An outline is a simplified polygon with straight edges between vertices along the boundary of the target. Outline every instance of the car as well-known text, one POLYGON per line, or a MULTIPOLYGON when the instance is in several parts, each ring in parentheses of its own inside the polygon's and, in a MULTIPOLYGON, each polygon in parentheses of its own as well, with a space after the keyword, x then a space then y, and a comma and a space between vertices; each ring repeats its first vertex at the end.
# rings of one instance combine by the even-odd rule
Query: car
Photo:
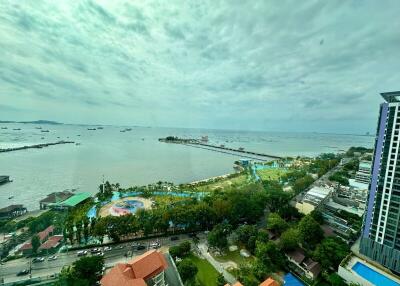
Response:
POLYGON ((20 271, 15 275, 20 276, 21 276, 29 274, 29 269, 25 269, 20 271))
POLYGON ((104 252, 97 252, 95 253, 91 254, 94 256, 104 256, 104 252))
POLYGON ((173 236, 169 238, 171 239, 169 240, 174 241, 179 240, 179 237, 177 236, 173 236))
POLYGON ((120 245, 116 248, 121 249, 125 248, 124 247, 124 245, 120 245))
POLYGON ((136 246, 137 251, 138 250, 143 250, 147 248, 143 245, 140 244, 136 246))
POLYGON ((93 254, 94 253, 102 252, 101 251, 101 249, 99 248, 94 248, 89 251, 93 254))
POLYGON ((58 257, 55 255, 48 257, 47 261, 48 260, 49 261, 53 261, 57 259, 58 257))
POLYGON ((33 259, 32 258, 32 263, 36 263, 43 262, 45 259, 42 257, 37 257, 33 259))
POLYGON ((88 252, 86 250, 82 250, 77 252, 78 257, 82 256, 86 256, 88 252))
POLYGON ((105 246, 103 249, 103 251, 110 251, 113 249, 109 246, 105 246))
POLYGON ((150 242, 150 247, 154 249, 156 249, 160 247, 161 246, 159 242, 152 242, 151 244, 150 242))

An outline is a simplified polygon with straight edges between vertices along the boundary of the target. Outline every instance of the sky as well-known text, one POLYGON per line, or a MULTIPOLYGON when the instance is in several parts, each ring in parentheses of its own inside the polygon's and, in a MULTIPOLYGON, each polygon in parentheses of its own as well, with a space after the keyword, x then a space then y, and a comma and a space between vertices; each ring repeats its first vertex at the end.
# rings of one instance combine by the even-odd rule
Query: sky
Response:
POLYGON ((88 1, 46 1, 2 0, 0 6, 0 120, 29 120, 46 119, 69 123, 189 127, 202 128, 278 131, 303 131, 353 133, 375 132, 381 92, 400 90, 400 1, 350 0, 318 1, 314 0, 188 1, 88 1))

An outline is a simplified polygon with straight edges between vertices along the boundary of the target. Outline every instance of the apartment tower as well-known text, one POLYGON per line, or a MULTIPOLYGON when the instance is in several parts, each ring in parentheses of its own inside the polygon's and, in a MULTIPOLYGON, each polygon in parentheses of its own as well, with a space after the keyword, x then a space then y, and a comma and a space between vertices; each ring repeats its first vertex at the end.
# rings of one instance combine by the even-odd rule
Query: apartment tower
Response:
POLYGON ((381 94, 385 101, 381 104, 377 129, 369 190, 360 246, 360 253, 396 272, 400 274, 400 230, 399 226, 400 214, 400 156, 399 152, 400 124, 400 91, 395 92, 389 92, 381 94))

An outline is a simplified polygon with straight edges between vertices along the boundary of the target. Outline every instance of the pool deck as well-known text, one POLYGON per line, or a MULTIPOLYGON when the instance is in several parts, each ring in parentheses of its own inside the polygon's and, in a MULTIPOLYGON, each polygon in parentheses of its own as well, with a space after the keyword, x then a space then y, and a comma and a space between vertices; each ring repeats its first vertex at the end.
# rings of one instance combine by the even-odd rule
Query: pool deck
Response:
POLYGON ((388 272, 381 269, 383 267, 377 267, 375 266, 367 260, 365 260, 353 254, 349 260, 346 265, 340 265, 338 272, 341 277, 347 281, 357 283, 364 286, 375 286, 377 285, 370 282, 353 270, 354 265, 359 262, 384 276, 389 279, 392 280, 400 285, 400 278, 388 272))
POLYGON ((119 203, 121 203, 128 200, 134 200, 143 203, 143 209, 150 209, 152 205, 152 201, 151 200, 140 197, 135 197, 137 196, 133 197, 126 197, 112 201, 112 202, 102 207, 99 214, 100 214, 100 217, 104 217, 112 215, 115 215, 111 210, 113 206, 119 203))

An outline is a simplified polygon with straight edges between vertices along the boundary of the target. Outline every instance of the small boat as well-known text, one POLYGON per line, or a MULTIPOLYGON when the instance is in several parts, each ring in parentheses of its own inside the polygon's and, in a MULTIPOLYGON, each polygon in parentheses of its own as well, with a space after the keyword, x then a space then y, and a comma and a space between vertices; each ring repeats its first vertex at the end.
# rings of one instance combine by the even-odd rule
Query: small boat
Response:
POLYGON ((13 199, 14 197, 15 196, 12 196, 8 197, 8 199, 13 199))
POLYGON ((97 127, 97 129, 103 129, 103 127, 97 127))
POLYGON ((41 132, 49 132, 49 130, 41 130, 41 132))
POLYGON ((87 130, 92 130, 90 131, 97 130, 96 128, 95 128, 87 128, 87 130))
POLYGON ((42 137, 41 137, 42 140, 46 138, 42 137))
POLYGON ((8 129, 8 127, 1 127, 1 129, 8 129))
POLYGON ((81 143, 75 143, 76 147, 77 146, 81 145, 81 143))
POLYGON ((57 136, 58 139, 61 137, 57 136))
POLYGON ((131 131, 133 129, 131 128, 126 128, 125 131, 131 131))
POLYGON ((35 129, 42 129, 42 127, 35 127, 35 129))
POLYGON ((244 148, 243 147, 239 147, 238 150, 240 151, 244 151, 244 148))
POLYGON ((127 130, 120 130, 120 132, 125 132, 127 130))
POLYGON ((20 128, 15 128, 12 130, 16 130, 17 131, 22 129, 20 128))

